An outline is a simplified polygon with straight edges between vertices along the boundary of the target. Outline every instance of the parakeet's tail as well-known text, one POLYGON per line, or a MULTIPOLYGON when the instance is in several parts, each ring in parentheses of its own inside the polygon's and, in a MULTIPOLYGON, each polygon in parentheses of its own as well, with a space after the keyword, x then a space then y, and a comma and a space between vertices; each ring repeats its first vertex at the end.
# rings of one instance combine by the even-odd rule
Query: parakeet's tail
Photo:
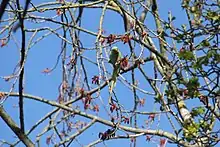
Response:
POLYGON ((109 104, 113 103, 112 102, 112 94, 113 90, 116 85, 116 83, 119 71, 120 71, 120 69, 119 64, 118 67, 117 65, 115 69, 114 67, 112 78, 110 85, 109 94, 109 104))
POLYGON ((109 101, 108 99, 110 105, 111 104, 113 103, 112 97, 113 89, 116 85, 117 76, 116 79, 112 79, 111 84, 110 82, 109 95, 109 101))

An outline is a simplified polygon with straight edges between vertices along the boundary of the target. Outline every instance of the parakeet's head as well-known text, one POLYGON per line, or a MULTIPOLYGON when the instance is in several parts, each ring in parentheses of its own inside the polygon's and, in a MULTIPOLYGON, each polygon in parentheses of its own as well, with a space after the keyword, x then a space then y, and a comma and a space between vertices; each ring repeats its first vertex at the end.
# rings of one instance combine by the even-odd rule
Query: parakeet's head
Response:
POLYGON ((116 52, 118 52, 119 51, 117 46, 113 46, 115 47, 112 47, 111 51, 116 52))
POLYGON ((115 63, 121 59, 121 54, 117 46, 113 46, 115 47, 112 47, 109 58, 110 58, 109 60, 109 64, 110 63, 114 65, 117 64, 115 63))

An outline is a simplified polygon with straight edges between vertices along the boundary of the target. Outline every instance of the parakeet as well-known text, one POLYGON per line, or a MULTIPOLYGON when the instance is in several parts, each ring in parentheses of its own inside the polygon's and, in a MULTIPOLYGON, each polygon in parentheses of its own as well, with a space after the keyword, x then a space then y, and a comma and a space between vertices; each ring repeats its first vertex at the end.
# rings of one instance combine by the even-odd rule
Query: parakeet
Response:
POLYGON ((113 66, 112 80, 110 84, 110 90, 109 103, 113 102, 112 101, 111 95, 114 87, 116 86, 116 82, 118 75, 120 71, 120 62, 122 58, 122 55, 118 48, 119 47, 113 46, 115 47, 112 47, 110 54, 109 64, 110 62, 113 66))

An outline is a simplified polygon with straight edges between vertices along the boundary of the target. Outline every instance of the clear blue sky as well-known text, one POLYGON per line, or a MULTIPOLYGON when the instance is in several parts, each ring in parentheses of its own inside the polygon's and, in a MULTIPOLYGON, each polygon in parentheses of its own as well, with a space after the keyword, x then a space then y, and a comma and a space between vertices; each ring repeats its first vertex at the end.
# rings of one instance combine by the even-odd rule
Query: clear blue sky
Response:
MULTIPOLYGON (((29 52, 26 64, 25 65, 25 74, 24 83, 25 87, 24 92, 30 94, 43 97, 47 99, 56 101, 59 94, 58 88, 61 83, 62 76, 61 71, 61 62, 58 64, 56 69, 48 75, 41 72, 46 68, 50 68, 54 66, 61 48, 61 40, 54 35, 50 35, 34 46, 29 52)), ((19 61, 19 50, 14 42, 12 41, 4 47, 0 49, 0 76, 9 76, 19 61)), ((25 100, 24 108, 25 120, 25 128, 27 130, 46 114, 52 110, 53 108, 44 104, 30 100, 25 100)), ((187 23, 185 14, 180 6, 180 1, 176 0, 158 0, 159 12, 162 19, 167 20, 169 10, 176 17, 175 26, 179 26, 184 23, 187 23)), ((108 11, 104 20, 104 29, 106 30, 106 34, 120 34, 124 33, 123 19, 118 19, 119 15, 108 11)), ((94 10, 84 10, 82 26, 97 33, 99 24, 99 19, 101 10, 94 10)), ((98 139, 98 133, 106 130, 109 128, 97 123, 77 138, 82 145, 87 145, 89 143, 98 139)), ((116 92, 120 102, 128 109, 133 107, 133 97, 130 91, 122 84, 118 81, 116 92), (126 94, 130 92, 130 95, 126 94)), ((18 103, 18 98, 9 97, 4 104, 4 108, 12 117, 17 124, 19 124, 18 103)), ((0 118, 0 139, 8 141, 12 143, 16 140, 15 135, 0 118)), ((166 115, 161 115, 160 121, 158 117, 150 129, 162 129, 169 132, 172 129, 167 124, 166 115)), ((153 111, 159 110, 158 105, 153 105, 153 98, 139 93, 140 98, 146 98, 146 103, 144 108, 137 108, 141 111, 153 111)), ((93 88, 96 86, 91 83, 92 76, 98 74, 98 68, 89 63, 84 64, 88 70, 88 77, 93 88)), ((83 41, 84 47, 90 47, 94 46, 95 38, 82 33, 81 40, 83 41)), ((122 139, 117 139, 119 140, 105 141, 106 146, 115 146, 120 144, 122 146, 129 146, 129 141, 122 139)), ((139 137, 137 144, 139 146, 143 146, 156 147, 158 143, 158 136, 155 141, 149 143, 145 141, 145 137, 139 137)), ((0 91, 9 91, 10 87, 14 80, 7 82, 0 78, 0 91)), ((30 135, 33 142, 35 142, 36 136, 46 126, 47 121, 41 125, 30 135)), ((148 91, 152 91, 146 83, 141 81, 141 77, 139 72, 135 72, 139 80, 140 87, 147 89, 148 91)), ((129 50, 128 46, 121 43, 117 43, 124 55, 128 54, 129 50)), ((85 51, 84 55, 90 58, 94 61, 96 61, 95 55, 96 51, 85 51)), ((148 17, 145 23, 151 28, 155 28, 152 17, 148 17)), ((148 116, 140 117, 138 126, 141 127, 148 118, 148 116)), ((105 87, 102 97, 107 105, 108 91, 105 87)), ((46 137, 52 133, 51 131, 44 135, 41 140, 42 146, 46 146, 45 143, 46 137)), ((16 38, 20 46, 20 31, 18 31, 12 35, 16 38)), ((101 107, 101 112, 97 115, 101 117, 107 118, 106 114, 101 107)), ((53 28, 58 27, 50 23, 45 24, 41 24, 41 26, 47 26, 53 28)), ((53 16, 57 13, 54 11, 49 11, 46 16, 53 16)), ((150 64, 144 67, 145 71, 152 69, 152 65, 150 64)), ((29 24, 30 23, 26 23, 27 28, 36 27, 29 24)), ((36 1, 31 1, 35 4, 47 1, 36 1)), ((68 46, 68 53, 71 53, 71 46, 68 46)), ((41 33, 34 38, 35 40, 44 33, 41 33)), ((72 146, 80 146, 75 141, 72 146)), ((167 147, 176 146, 167 143, 167 147)), ((99 147, 103 146, 103 142, 96 146, 99 147)), ((17 84, 14 91, 18 91, 17 84)), ((93 111, 87 110, 90 113, 95 114, 93 111)), ((80 120, 80 117, 76 117, 75 120, 80 120)), ((24 146, 23 144, 19 144, 20 147, 24 146)), ((28 39, 31 35, 27 35, 28 39)), ((129 77, 128 73, 125 77, 129 77)), ((97 103, 101 105, 99 100, 97 103)), ((78 102, 79 106, 82 102, 78 102)), ((120 135, 124 133, 120 131, 120 135)), ((59 33, 63 33, 60 30, 59 33)), ((147 55, 146 51, 145 57, 147 55)))

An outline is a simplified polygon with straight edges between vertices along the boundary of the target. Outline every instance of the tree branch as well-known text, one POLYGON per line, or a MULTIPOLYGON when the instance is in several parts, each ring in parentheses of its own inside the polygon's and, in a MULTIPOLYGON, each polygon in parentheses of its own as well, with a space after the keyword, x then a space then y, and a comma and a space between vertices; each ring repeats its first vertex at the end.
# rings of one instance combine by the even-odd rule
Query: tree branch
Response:
POLYGON ((24 131, 20 129, 12 119, 5 111, 3 107, 0 107, 0 115, 1 117, 5 122, 18 137, 26 146, 30 147, 34 147, 34 145, 30 139, 26 136, 27 135, 22 132, 24 131))
POLYGON ((0 11, 0 22, 2 17, 3 16, 5 9, 6 8, 9 1, 10 0, 4 0, 1 2, 0 11))

